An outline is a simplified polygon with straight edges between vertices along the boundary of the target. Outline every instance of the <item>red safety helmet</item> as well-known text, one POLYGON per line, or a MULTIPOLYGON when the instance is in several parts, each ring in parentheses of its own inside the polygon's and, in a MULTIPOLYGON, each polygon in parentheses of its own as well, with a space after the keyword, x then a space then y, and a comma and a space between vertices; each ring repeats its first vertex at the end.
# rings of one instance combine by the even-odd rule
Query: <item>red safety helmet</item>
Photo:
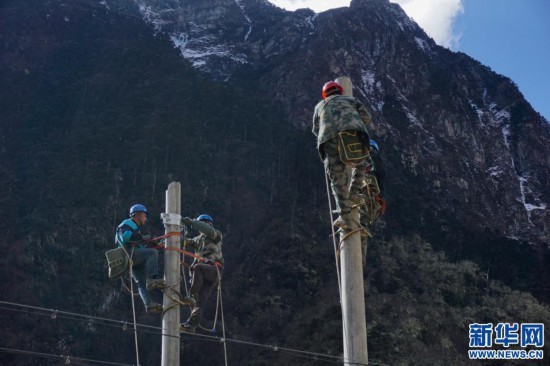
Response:
POLYGON ((329 81, 324 84, 322 91, 322 98, 325 99, 332 94, 338 90, 339 94, 343 94, 343 88, 341 85, 334 81, 329 81))

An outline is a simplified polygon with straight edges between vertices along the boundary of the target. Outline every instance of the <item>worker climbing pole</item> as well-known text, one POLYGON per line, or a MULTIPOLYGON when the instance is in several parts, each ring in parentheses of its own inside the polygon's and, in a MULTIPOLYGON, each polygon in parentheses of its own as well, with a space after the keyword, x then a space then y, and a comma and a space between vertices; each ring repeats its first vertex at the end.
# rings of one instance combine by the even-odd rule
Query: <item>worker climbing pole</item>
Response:
MULTIPOLYGON (((116 229, 115 242, 118 246, 118 248, 107 253, 117 254, 123 258, 119 271, 109 277, 116 277, 123 274, 130 268, 132 277, 138 286, 138 291, 148 313, 162 312, 162 306, 154 301, 149 292, 156 288, 162 288, 165 282, 158 275, 158 253, 156 249, 148 247, 147 238, 142 235, 140 229, 148 220, 148 212, 145 206, 141 204, 135 204, 130 208, 129 213, 130 218, 123 221, 116 229)), ((112 267, 110 262, 109 268, 113 269, 118 267, 112 267)))
POLYGON ((339 216, 334 225, 343 228, 351 226, 350 215, 352 209, 365 204, 365 198, 361 191, 365 180, 369 141, 367 126, 371 120, 371 116, 361 102, 351 96, 343 95, 344 89, 340 84, 334 81, 329 81, 323 86, 322 95, 323 99, 315 107, 312 132, 317 136, 317 146, 320 156, 324 163, 326 172, 329 177, 339 216))
MULTIPOLYGON (((154 238, 147 237, 141 234, 140 229, 148 220, 148 212, 144 205, 136 204, 130 208, 130 218, 125 220, 117 227, 115 240, 118 248, 106 251, 110 278, 120 277, 129 272, 138 285, 138 290, 148 312, 162 312, 162 351, 161 366, 178 366, 180 357, 180 332, 194 332, 200 323, 205 305, 213 289, 217 289, 216 315, 214 321, 213 330, 220 312, 223 335, 222 339, 226 366, 227 364, 227 350, 225 342, 225 330, 221 284, 223 266, 222 245, 222 233, 214 227, 214 220, 210 215, 202 214, 195 219, 181 218, 181 187, 179 182, 171 182, 166 192, 166 212, 161 215, 165 228, 165 235, 154 238), (184 268, 186 255, 194 259, 190 268, 192 275, 191 289, 188 291, 184 268), (164 294, 163 305, 154 302, 148 291, 156 288, 162 289, 164 294), (158 278, 158 249, 164 249, 164 279, 158 278), (191 314, 188 320, 180 326, 180 305, 191 307, 191 314), (199 232, 198 236, 188 239, 181 231, 187 232, 187 227, 199 232), (186 297, 182 296, 180 291, 182 278, 186 286, 186 297), (191 248, 195 253, 180 248, 182 243, 191 248)), ((136 348, 136 359, 139 366, 139 356, 132 282, 131 286, 132 302, 136 348)))
POLYGON ((338 217, 333 224, 340 234, 340 241, 335 247, 336 254, 340 260, 339 283, 342 308, 344 356, 345 364, 368 364, 364 290, 361 245, 361 237, 368 234, 367 229, 360 224, 359 210, 365 210, 368 198, 364 193, 370 146, 370 140, 367 127, 372 118, 362 103, 352 96, 352 87, 350 78, 343 77, 337 80, 325 83, 322 90, 322 100, 315 106, 312 131, 317 137, 317 147, 331 185, 336 204, 336 211, 338 217))
POLYGON ((108 274, 110 278, 114 278, 123 277, 126 273, 130 273, 130 284, 129 291, 131 295, 136 353, 136 361, 138 366, 140 365, 138 343, 136 319, 136 312, 134 298, 133 280, 138 284, 138 291, 148 313, 157 313, 162 311, 162 306, 154 301, 149 291, 158 288, 164 288, 164 280, 158 277, 158 253, 156 249, 148 246, 153 241, 141 234, 140 228, 148 221, 148 210, 143 204, 135 204, 130 208, 129 213, 130 218, 126 219, 116 228, 115 241, 117 248, 110 250, 105 253, 109 270, 108 274))
POLYGON ((181 331, 193 333, 200 324, 206 303, 213 289, 217 287, 221 279, 221 272, 223 268, 222 241, 222 233, 214 227, 214 220, 209 214, 201 214, 194 220, 188 217, 182 218, 182 223, 194 230, 199 232, 199 235, 186 241, 186 245, 193 249, 201 259, 195 258, 191 267, 192 275, 192 282, 189 297, 185 298, 184 302, 190 305, 192 309, 189 319, 181 325, 181 331))

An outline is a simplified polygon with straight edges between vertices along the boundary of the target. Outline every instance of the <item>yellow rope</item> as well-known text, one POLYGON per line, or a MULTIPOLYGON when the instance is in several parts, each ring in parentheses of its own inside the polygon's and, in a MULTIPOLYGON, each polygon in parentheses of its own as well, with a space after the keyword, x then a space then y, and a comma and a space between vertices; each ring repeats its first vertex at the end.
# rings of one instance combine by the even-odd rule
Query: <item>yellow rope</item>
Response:
POLYGON ((180 292, 174 289, 174 287, 180 284, 183 277, 179 277, 181 278, 175 283, 171 285, 168 285, 161 289, 161 290, 164 294, 165 295, 173 301, 173 303, 169 306, 165 308, 163 308, 162 315, 163 316, 168 311, 179 305, 185 306, 189 306, 181 301, 182 297, 180 292), (177 298, 173 297, 169 292, 166 291, 170 291, 174 293, 179 297, 177 298))

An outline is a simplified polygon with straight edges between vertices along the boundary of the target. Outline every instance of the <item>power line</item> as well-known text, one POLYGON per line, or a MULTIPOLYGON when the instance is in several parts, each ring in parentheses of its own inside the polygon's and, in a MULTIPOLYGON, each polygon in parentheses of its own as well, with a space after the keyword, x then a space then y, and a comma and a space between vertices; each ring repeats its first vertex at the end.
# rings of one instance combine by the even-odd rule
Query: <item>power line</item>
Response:
MULTIPOLYGON (((226 342, 263 348, 276 352, 278 351, 292 356, 306 358, 319 361, 334 363, 340 363, 344 361, 342 357, 294 349, 235 339, 218 337, 209 335, 193 333, 184 333, 185 337, 175 337, 180 339, 199 338, 204 341, 220 342, 218 343, 226 342)), ((58 310, 3 301, 0 302, 2 304, 41 311, 41 312, 34 312, 9 308, 2 308, 2 309, 29 313, 35 315, 46 316, 55 319, 59 318, 80 321, 87 321, 102 325, 113 327, 123 330, 127 330, 131 322, 112 319, 58 310), (107 324, 109 323, 115 323, 119 325, 107 324)), ((138 323, 136 326, 149 329, 154 329, 155 331, 140 329, 138 331, 168 336, 170 336, 162 333, 162 328, 138 323)), ((361 363, 352 363, 348 362, 347 365, 366 365, 361 363)))
MULTIPOLYGON (((122 321, 122 326, 115 324, 110 323, 116 323, 120 322, 116 320, 104 321, 100 321, 93 319, 86 319, 82 317, 69 316, 55 311, 52 313, 47 313, 35 311, 31 311, 24 309, 20 309, 1 307, 0 305, 0 310, 3 310, 17 312, 33 315, 44 316, 48 317, 54 320, 61 319, 92 323, 107 327, 115 328, 119 330, 126 331, 128 330, 133 331, 129 326, 133 324, 129 322, 122 321)), ((142 329, 137 332, 159 335, 170 336, 156 330, 150 330, 142 329)), ((145 327, 150 327, 145 325, 141 325, 145 327)))
MULTIPOLYGON (((344 363, 347 365, 368 366, 364 363, 358 363, 345 360, 343 357, 320 353, 312 352, 248 341, 242 340, 195 333, 181 333, 180 336, 172 336, 163 333, 161 327, 152 326, 144 324, 137 323, 138 332, 150 333, 164 336, 168 336, 183 339, 199 339, 203 341, 217 342, 221 343, 225 342, 267 349, 276 352, 280 352, 292 356, 330 363, 344 363)), ((0 304, 22 308, 20 309, 0 307, 0 310, 23 312, 34 315, 45 316, 55 319, 59 318, 77 321, 86 321, 110 327, 114 327, 124 331, 133 330, 129 327, 133 322, 76 313, 10 302, 0 300, 0 304)), ((389 365, 372 361, 369 361, 368 365, 385 366, 389 365)))
POLYGON ((2 347, 0 347, 0 352, 26 355, 45 358, 56 359, 64 360, 66 365, 70 365, 73 361, 78 362, 85 362, 99 364, 108 365, 129 366, 133 366, 135 365, 105 361, 84 358, 65 355, 58 355, 47 353, 38 352, 25 350, 2 347))

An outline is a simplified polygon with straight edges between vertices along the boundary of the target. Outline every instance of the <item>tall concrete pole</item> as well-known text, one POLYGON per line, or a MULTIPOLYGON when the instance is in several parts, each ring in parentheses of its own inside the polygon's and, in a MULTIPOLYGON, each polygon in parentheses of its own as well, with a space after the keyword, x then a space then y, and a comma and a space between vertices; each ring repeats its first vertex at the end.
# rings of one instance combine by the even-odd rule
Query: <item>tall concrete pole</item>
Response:
POLYGON ((341 76, 334 80, 343 87, 344 91, 344 95, 349 96, 353 96, 353 87, 352 82, 350 78, 346 76, 341 76))
MULTIPOLYGON (((161 366, 179 366, 180 362, 180 310, 179 303, 173 301, 168 295, 177 298, 178 295, 171 289, 167 288, 164 293, 163 304, 164 313, 162 323, 162 353, 161 366)), ((179 182, 171 182, 166 191, 166 212, 163 216, 163 220, 165 227, 165 233, 176 232, 180 232, 181 214, 181 186, 179 182)), ((180 293, 180 273, 179 252, 172 250, 165 250, 164 259, 164 278, 167 286, 176 286, 172 288, 180 293)), ((180 248, 180 236, 171 236, 166 239, 165 243, 166 247, 173 247, 180 248)))
MULTIPOLYGON (((351 210, 351 231, 340 232, 340 263, 341 267, 342 307, 344 351, 344 365, 362 364, 366 365, 368 361, 364 288, 362 259, 361 246, 361 233, 359 223, 359 213, 357 207, 351 210)), ((344 95, 353 96, 351 80, 347 77, 341 77, 335 80, 344 87, 344 95)), ((351 177, 351 165, 347 164, 348 173, 351 177)))

